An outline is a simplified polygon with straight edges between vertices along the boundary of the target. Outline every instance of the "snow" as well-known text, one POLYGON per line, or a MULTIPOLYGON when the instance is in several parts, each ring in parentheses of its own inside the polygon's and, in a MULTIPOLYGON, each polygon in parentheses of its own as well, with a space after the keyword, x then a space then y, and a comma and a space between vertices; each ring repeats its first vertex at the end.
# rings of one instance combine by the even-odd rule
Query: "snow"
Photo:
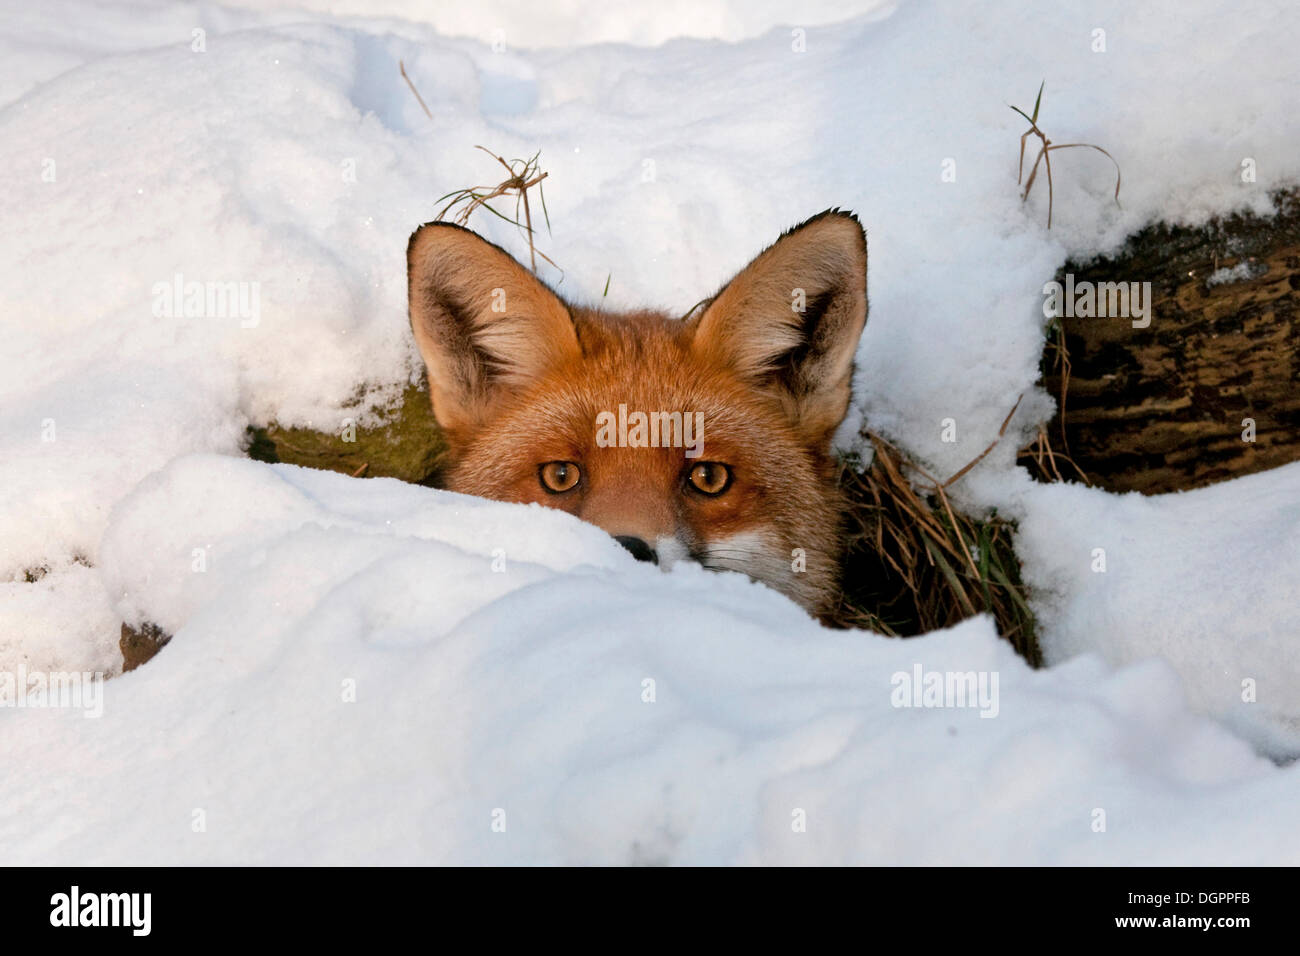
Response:
MULTIPOLYGON (((346 16, 395 17, 427 23, 442 35, 471 37, 500 48, 520 47, 531 48, 617 43, 651 46, 681 37, 735 41, 755 37, 780 24, 792 27, 819 26, 875 11, 887 12, 892 5, 888 0, 804 0, 796 8, 781 0, 662 0, 652 6, 601 3, 590 0, 550 0, 545 4, 529 0, 498 0, 492 3, 428 3, 417 0, 297 0, 292 6, 308 11, 346 16)), ((256 8, 263 6, 258 0, 235 0, 233 6, 256 8)))
POLYGON ((15 813, 0 818, 0 840, 11 862, 542 863, 1187 863, 1295 860, 1300 851, 1294 772, 1281 772, 1219 726, 1187 712, 1177 675, 1159 660, 1110 671, 1092 656, 1034 673, 981 617, 914 641, 823 630, 783 597, 735 575, 716 576, 683 565, 668 575, 636 562, 600 532, 556 511, 490 503, 402 484, 200 454, 176 459, 118 504, 102 552, 104 578, 130 621, 148 617, 179 629, 172 643, 146 667, 105 684, 101 719, 37 710, 10 711, 0 753, 7 770, 0 797, 15 813), (985 720, 975 708, 895 707, 895 679, 917 668, 998 675, 998 717, 985 720), (204 571, 194 571, 193 542, 208 550, 204 571))
MULTIPOLYGON (((1266 761, 1300 754, 1297 465, 1181 495, 1146 498, 1034 483, 1014 466, 1014 450, 1053 410, 1036 382, 1043 339, 1042 287, 1067 256, 1107 252, 1155 216, 1193 224, 1234 208, 1269 209, 1268 190, 1300 177, 1292 65, 1300 13, 1268 4, 1205 0, 1171 9, 1096 1, 1084 12, 1006 0, 970 12, 942 2, 874 3, 657 5, 628 19, 601 3, 199 5, 56 0, 8 9, 0 27, 1 286, 6 304, 0 362, 0 668, 115 672, 118 622, 154 621, 177 636, 148 667, 107 682, 104 717, 1 708, 0 844, 7 859, 47 862, 470 862, 1297 862, 1298 770, 1266 761), (1008 437, 953 489, 963 507, 1013 516, 1050 669, 1030 673, 980 619, 908 642, 823 631, 782 597, 737 577, 639 568, 600 533, 556 514, 240 460, 246 425, 365 426, 421 372, 405 322, 404 242, 448 189, 498 178, 480 143, 511 158, 542 150, 552 231, 541 248, 564 268, 547 276, 573 298, 662 307, 684 312, 789 225, 833 204, 856 210, 869 230, 871 307, 845 445, 864 421, 945 476, 984 450, 1022 393, 1008 437), (1021 118, 1045 77, 1041 123, 1050 136, 1105 145, 1125 170, 1121 206, 1113 202, 1113 167, 1092 150, 1056 154, 1053 230, 1041 184, 1022 206, 1013 181, 1021 118), (889 676, 923 670, 999 673, 1000 712, 891 707, 889 676), (235 283, 257 314, 159 303, 179 274, 183 283, 235 283), (397 72, 400 59, 434 115, 428 119, 397 72), (509 838, 490 829, 492 809, 506 809, 509 838), (807 811, 807 833, 791 831, 793 809, 807 811), (340 701, 343 680, 356 680, 357 703, 340 701), (644 678, 656 680, 657 702, 641 703, 644 678), (192 831, 194 809, 207 810, 208 833, 192 831)), ((526 250, 511 227, 483 218, 474 226, 519 254, 526 250)))
POLYGON ((1295 754, 1300 746, 1300 606, 1295 582, 1300 581, 1300 463, 1186 493, 1147 497, 1134 493, 1119 496, 1075 485, 1038 485, 1028 489, 1016 544, 1042 627, 1040 642, 1048 665, 1093 651, 1117 665, 1157 656, 1173 664, 1183 677, 1185 693, 1194 709, 1217 716, 1268 752, 1280 757, 1295 754))
POLYGON ((1244 260, 1231 268, 1221 266, 1205 278, 1206 287, 1211 287, 1222 284, 1238 282, 1255 278, 1262 274, 1267 269, 1261 265, 1248 260, 1244 260))

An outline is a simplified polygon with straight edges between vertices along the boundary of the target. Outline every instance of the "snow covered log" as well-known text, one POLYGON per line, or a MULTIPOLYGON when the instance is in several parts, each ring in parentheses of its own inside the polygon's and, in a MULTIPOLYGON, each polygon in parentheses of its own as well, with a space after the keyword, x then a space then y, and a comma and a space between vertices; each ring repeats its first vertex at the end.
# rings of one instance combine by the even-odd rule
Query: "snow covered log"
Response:
MULTIPOLYGON (((1064 404, 1064 443, 1059 411, 1048 433, 1055 448, 1068 452, 1094 483, 1109 490, 1154 493, 1193 488, 1300 460, 1300 323, 1300 195, 1293 191, 1277 196, 1278 214, 1272 218, 1244 215, 1225 216, 1199 228, 1152 226, 1134 235, 1117 255, 1081 264, 1068 262, 1056 280, 1075 289, 1074 306, 1062 319, 1069 375, 1064 404), (1097 315, 1104 307, 1099 294, 1091 310, 1083 299, 1103 283, 1150 282, 1150 320, 1097 315)), ((1063 368, 1050 345, 1043 358, 1044 386, 1061 401, 1063 368)))

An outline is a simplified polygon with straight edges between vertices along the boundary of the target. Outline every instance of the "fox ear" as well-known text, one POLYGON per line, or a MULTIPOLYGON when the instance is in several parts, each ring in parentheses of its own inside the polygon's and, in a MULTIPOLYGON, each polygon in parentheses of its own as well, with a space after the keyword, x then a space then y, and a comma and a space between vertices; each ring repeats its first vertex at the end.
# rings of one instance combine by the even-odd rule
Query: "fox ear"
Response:
POLYGON ((853 214, 831 209, 788 231, 735 276, 711 301, 697 321, 692 346, 701 355, 734 369, 749 383, 774 390, 782 400, 793 424, 811 445, 827 447, 849 404, 854 354, 867 316, 866 278, 867 252, 865 233, 853 214))
POLYGON ((503 249, 455 224, 436 222, 422 225, 412 236, 407 249, 410 325, 427 369, 434 414, 443 429, 453 431, 478 423, 499 389, 521 386, 537 378, 549 368, 580 351, 572 317, 565 303, 503 249))

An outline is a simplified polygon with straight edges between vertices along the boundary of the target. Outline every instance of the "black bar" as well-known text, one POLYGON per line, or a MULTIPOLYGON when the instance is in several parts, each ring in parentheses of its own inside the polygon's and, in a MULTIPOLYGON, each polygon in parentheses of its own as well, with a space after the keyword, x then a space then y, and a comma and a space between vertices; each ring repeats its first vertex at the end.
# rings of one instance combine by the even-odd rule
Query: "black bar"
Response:
POLYGON ((779 933, 812 939, 830 931, 867 942, 902 931, 918 943, 1015 937, 1048 941, 1098 938, 1183 941, 1194 935, 1230 945, 1256 932, 1285 933, 1294 919, 1294 872, 1286 869, 950 868, 739 870, 723 873, 693 869, 638 869, 610 873, 588 868, 541 872, 535 869, 335 868, 13 868, 3 871, 0 910, 6 944, 106 939, 250 943, 264 927, 292 933, 295 943, 375 942, 375 931, 405 926, 434 943, 468 928, 496 941, 519 932, 540 944, 556 934, 568 939, 613 929, 627 942, 679 928, 769 940, 779 933), (119 914, 119 926, 54 926, 52 920, 66 922, 75 885, 82 917, 119 914), (148 935, 143 934, 144 895, 128 901, 116 895, 104 906, 101 894, 148 894, 148 935), (1209 918, 1209 928, 1187 923, 1209 918))

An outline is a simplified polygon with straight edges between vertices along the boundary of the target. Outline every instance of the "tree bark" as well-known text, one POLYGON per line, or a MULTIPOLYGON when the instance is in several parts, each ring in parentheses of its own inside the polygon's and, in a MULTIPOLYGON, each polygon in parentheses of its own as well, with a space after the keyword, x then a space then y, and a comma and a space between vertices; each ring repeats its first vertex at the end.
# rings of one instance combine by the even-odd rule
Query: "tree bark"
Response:
POLYGON ((1096 485, 1112 490, 1157 493, 1193 488, 1300 460, 1300 322, 1300 193, 1290 192, 1275 196, 1279 212, 1271 218, 1235 214, 1198 229, 1155 225, 1132 237, 1118 255, 1081 264, 1068 262, 1056 281, 1073 272, 1074 282, 1152 282, 1151 325, 1141 330, 1122 318, 1059 318, 1068 364, 1068 382, 1064 381, 1059 332, 1051 331, 1044 357, 1044 384, 1060 402, 1065 383, 1063 433, 1060 410, 1048 433, 1054 451, 1065 451, 1096 485))

